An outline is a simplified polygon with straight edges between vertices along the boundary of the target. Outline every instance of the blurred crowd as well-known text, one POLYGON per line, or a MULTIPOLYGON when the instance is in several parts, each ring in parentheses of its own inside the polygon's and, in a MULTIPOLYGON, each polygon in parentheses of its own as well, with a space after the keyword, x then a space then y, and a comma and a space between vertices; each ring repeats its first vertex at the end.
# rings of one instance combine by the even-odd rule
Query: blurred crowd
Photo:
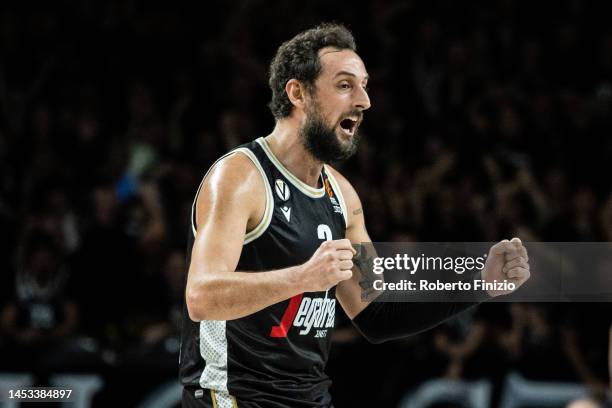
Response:
MULTIPOLYGON (((372 108, 366 112, 358 154, 340 167, 361 195, 369 233, 374 241, 495 241, 517 235, 526 241, 612 241, 612 27, 612 3, 574 0, 549 3, 502 0, 469 3, 441 0, 421 2, 407 0, 350 2, 220 1, 155 5, 145 1, 95 1, 62 1, 31 7, 24 3, 0 5, 0 352, 2 370, 45 371, 138 366, 176 375, 179 325, 192 200, 201 177, 216 158, 233 147, 269 133, 274 121, 268 110, 267 67, 277 47, 294 34, 321 21, 343 21, 353 32, 370 76, 372 108)), ((491 304, 479 308, 428 333, 383 346, 367 346, 348 325, 339 331, 330 366, 337 406, 353 406, 355 384, 372 389, 372 401, 396 402, 402 393, 431 377, 500 379, 513 369, 532 379, 582 382, 600 396, 609 388, 607 351, 611 317, 608 304, 491 304), (347 373, 346 364, 355 364, 356 355, 366 372, 347 373)))

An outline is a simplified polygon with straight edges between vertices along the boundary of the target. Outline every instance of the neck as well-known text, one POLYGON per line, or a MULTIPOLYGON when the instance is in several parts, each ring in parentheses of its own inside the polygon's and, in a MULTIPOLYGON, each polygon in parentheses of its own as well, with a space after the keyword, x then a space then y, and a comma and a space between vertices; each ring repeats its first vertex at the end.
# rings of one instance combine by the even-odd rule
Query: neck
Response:
POLYGON ((299 121, 294 118, 289 118, 277 121, 274 129, 271 134, 265 138, 272 151, 278 160, 294 175, 309 186, 316 188, 320 188, 319 181, 319 177, 322 171, 323 163, 312 156, 304 147, 299 134, 299 121))

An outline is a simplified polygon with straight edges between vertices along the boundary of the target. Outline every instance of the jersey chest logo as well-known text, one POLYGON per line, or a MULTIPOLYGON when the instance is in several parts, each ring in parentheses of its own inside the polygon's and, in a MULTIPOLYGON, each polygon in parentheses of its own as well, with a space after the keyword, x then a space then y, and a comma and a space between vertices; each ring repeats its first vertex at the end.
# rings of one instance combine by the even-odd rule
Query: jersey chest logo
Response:
POLYGON ((327 329, 335 326, 335 312, 336 300, 328 298, 315 298, 305 297, 301 294, 290 299, 289 305, 282 317, 280 325, 272 327, 270 334, 271 337, 286 337, 291 326, 302 329, 297 333, 300 335, 308 335, 314 329, 313 337, 318 338, 327 337, 327 329))
POLYGON ((281 211, 287 220, 287 222, 290 222, 291 210, 291 208, 286 206, 282 207, 281 206, 281 211))
POLYGON ((300 335, 307 335, 313 328, 316 329, 315 337, 325 337, 327 328, 334 327, 335 319, 335 310, 336 300, 327 298, 314 298, 304 297, 302 301, 296 317, 293 322, 294 327, 303 328, 299 332, 300 335), (321 333, 324 329, 325 333, 321 333))
POLYGON ((277 195, 282 201, 286 201, 289 199, 290 195, 290 190, 289 188, 284 181, 280 179, 276 179, 275 182, 275 191, 277 195))
POLYGON ((334 211, 336 213, 342 214, 342 209, 337 200, 335 197, 332 187, 331 187, 329 178, 328 177, 325 181, 325 189, 332 205, 333 205, 334 211))

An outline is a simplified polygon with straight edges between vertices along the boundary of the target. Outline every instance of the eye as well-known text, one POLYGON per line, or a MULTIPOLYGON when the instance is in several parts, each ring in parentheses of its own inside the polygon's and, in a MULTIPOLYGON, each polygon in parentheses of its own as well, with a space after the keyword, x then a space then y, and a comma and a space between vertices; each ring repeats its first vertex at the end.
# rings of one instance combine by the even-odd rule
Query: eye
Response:
POLYGON ((339 82, 338 88, 345 90, 347 89, 351 89, 351 85, 347 82, 341 82, 340 84, 339 82))
POLYGON ((369 87, 366 83, 365 85, 362 86, 364 87, 362 87, 366 93, 368 92, 370 88, 369 87))

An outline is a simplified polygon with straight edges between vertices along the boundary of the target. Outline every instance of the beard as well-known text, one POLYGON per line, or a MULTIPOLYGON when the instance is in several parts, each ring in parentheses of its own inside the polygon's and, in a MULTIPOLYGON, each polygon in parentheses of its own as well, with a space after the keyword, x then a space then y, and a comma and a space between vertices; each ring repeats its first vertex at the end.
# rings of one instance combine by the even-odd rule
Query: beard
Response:
MULTIPOLYGON (((334 128, 329 126, 320 112, 317 102, 313 102, 312 108, 308 109, 306 121, 299 131, 300 138, 307 151, 316 159, 324 163, 336 163, 344 161, 351 157, 357 150, 359 142, 359 137, 357 129, 349 141, 344 143, 339 139, 334 128)), ((357 116, 361 116, 361 112, 357 112, 357 116)), ((347 114, 352 114, 355 112, 350 112, 347 114)))

